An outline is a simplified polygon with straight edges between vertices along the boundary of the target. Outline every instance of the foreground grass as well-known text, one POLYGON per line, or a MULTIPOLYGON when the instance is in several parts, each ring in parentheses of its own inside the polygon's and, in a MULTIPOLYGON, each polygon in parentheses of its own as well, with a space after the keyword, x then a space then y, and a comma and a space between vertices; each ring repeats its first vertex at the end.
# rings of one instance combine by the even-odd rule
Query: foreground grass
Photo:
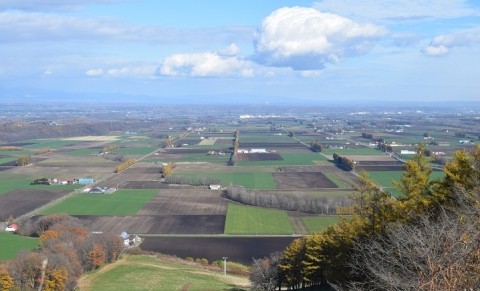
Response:
POLYGON ((293 234, 294 230, 285 211, 275 210, 250 206, 242 206, 230 203, 228 206, 225 227, 225 234, 243 235, 248 234, 264 234, 268 235, 279 234, 293 234))
POLYGON ((223 276, 223 274, 207 270, 197 265, 165 260, 150 256, 142 255, 125 255, 122 259, 112 264, 90 273, 80 279, 78 284, 81 291, 88 290, 113 290, 117 291, 128 290, 242 290, 249 283, 247 278, 232 276, 223 276))
POLYGON ((135 214, 158 193, 158 190, 119 190, 112 194, 92 194, 84 193, 76 195, 42 212, 43 215, 58 213, 65 213, 71 215, 110 215, 127 216, 135 214))
POLYGON ((9 260, 15 257, 17 253, 18 253, 22 250, 32 250, 38 247, 38 239, 22 236, 21 236, 6 232, 0 232, 0 261, 9 260))

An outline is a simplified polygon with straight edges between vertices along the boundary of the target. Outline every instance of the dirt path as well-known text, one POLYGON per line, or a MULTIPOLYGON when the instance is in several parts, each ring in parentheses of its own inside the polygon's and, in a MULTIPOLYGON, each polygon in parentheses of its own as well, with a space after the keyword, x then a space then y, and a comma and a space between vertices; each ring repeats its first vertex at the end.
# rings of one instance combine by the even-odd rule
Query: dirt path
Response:
POLYGON ((289 216, 289 219, 294 229, 295 234, 299 234, 304 235, 309 234, 309 232, 304 223, 301 217, 295 217, 289 216))

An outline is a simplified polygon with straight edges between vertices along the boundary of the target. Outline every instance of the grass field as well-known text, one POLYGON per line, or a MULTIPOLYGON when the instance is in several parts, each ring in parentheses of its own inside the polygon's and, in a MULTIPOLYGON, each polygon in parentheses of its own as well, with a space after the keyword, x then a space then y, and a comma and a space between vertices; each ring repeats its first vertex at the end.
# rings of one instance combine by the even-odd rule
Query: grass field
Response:
POLYGON ((328 160, 323 156, 316 153, 301 153, 303 154, 295 153, 286 153, 281 155, 284 160, 262 161, 240 161, 235 164, 238 166, 262 166, 283 165, 316 165, 315 161, 328 160))
POLYGON ((179 176, 186 176, 191 178, 195 178, 204 176, 215 179, 219 180, 221 185, 227 186, 231 183, 238 185, 242 185, 248 189, 275 189, 276 187, 272 174, 267 172, 234 172, 230 173, 210 173, 202 175, 200 174, 183 174, 179 176))
POLYGON ((227 210, 227 216, 225 226, 225 234, 237 235, 254 234, 264 234, 268 235, 279 234, 293 234, 294 232, 293 228, 289 221, 287 213, 284 211, 268 209, 250 206, 242 206, 230 203, 227 210))
POLYGON ((12 178, 11 175, 7 175, 0 172, 0 181, 1 179, 0 188, 0 195, 4 194, 11 191, 18 189, 31 189, 54 190, 72 190, 79 187, 79 185, 29 185, 34 179, 27 177, 22 178, 18 176, 12 178))
POLYGON ((320 232, 326 229, 330 226, 335 224, 339 222, 341 217, 339 216, 335 216, 331 215, 333 216, 324 216, 310 217, 306 217, 302 218, 303 221, 305 225, 310 232, 320 232))
POLYGON ((158 259, 154 257, 144 255, 140 256, 136 256, 126 255, 114 264, 106 266, 81 278, 79 282, 80 290, 103 290, 122 291, 143 290, 243 290, 241 286, 235 284, 240 282, 244 285, 248 284, 248 279, 239 277, 229 276, 223 276, 223 274, 205 270, 195 265, 190 265, 158 259))
POLYGON ((44 148, 57 149, 66 146, 74 144, 76 142, 57 139, 40 139, 36 140, 33 140, 25 141, 26 142, 34 143, 23 147, 29 149, 37 149, 44 148))
POLYGON ((71 215, 111 215, 126 216, 133 215, 154 197, 158 192, 158 190, 119 190, 111 194, 92 194, 84 193, 76 195, 42 212, 45 215, 57 213, 65 213, 71 215))
POLYGON ((16 161, 18 159, 14 157, 7 157, 5 158, 0 158, 0 165, 12 162, 12 161, 16 161))
POLYGON ((323 172, 324 175, 330 180, 334 183, 335 183, 336 186, 340 188, 345 188, 350 186, 351 185, 346 185, 338 176, 331 172, 323 172))
MULTIPOLYGON (((402 193, 398 192, 394 186, 392 181, 400 181, 403 173, 402 171, 368 171, 369 177, 378 184, 384 187, 395 197, 399 197, 402 193)), ((444 172, 434 171, 430 176, 430 180, 434 180, 439 179, 444 177, 444 172)))
POLYGON ((208 155, 203 153, 200 153, 196 154, 185 154, 184 158, 175 161, 182 162, 204 162, 219 163, 223 163, 227 164, 230 159, 230 155, 222 155, 224 156, 218 155, 208 155))
POLYGON ((157 149, 157 148, 150 146, 146 146, 148 147, 143 147, 133 148, 135 147, 127 148, 123 148, 116 150, 115 150, 112 152, 118 154, 135 155, 144 155, 152 152, 157 149))
POLYGON ((98 154, 100 151, 100 149, 76 149, 78 150, 73 150, 65 153, 65 154, 75 156, 80 156, 94 154, 98 154))
POLYGON ((352 148, 348 148, 346 149, 324 149, 323 148, 322 153, 326 155, 333 155, 333 153, 336 153, 340 155, 383 155, 385 154, 381 151, 375 149, 369 148, 355 148, 357 149, 352 148))
POLYGON ((18 253, 22 250, 32 250, 38 247, 38 239, 22 236, 21 236, 6 232, 0 232, 0 261, 5 260, 9 260, 15 257, 17 253, 18 253))

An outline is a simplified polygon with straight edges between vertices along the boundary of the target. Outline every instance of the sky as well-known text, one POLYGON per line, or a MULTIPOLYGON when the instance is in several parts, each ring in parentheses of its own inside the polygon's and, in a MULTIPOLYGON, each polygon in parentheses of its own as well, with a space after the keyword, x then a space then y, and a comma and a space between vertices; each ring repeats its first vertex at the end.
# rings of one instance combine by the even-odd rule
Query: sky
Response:
POLYGON ((181 0, 173 1, 141 0, 0 0, 0 102, 116 102, 221 104, 252 103, 285 103, 298 105, 375 102, 398 102, 402 103, 425 102, 480 101, 480 0, 337 0, 301 1, 286 0, 270 1, 181 0))

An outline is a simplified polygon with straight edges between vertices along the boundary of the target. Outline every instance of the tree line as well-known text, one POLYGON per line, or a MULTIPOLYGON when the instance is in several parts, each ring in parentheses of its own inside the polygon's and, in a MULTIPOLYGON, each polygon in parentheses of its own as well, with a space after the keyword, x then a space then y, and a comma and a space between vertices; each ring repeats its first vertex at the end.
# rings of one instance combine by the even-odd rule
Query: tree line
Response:
POLYGON ((428 179, 431 172, 428 160, 424 155, 425 145, 421 144, 417 149, 417 154, 413 159, 406 162, 404 173, 395 186, 401 194, 400 198, 394 200, 390 194, 370 180, 366 173, 362 173, 354 196, 355 204, 352 217, 343 219, 337 224, 320 233, 294 240, 281 254, 273 254, 267 258, 256 260, 252 266, 251 280, 255 290, 274 290, 284 286, 294 290, 325 285, 340 290, 473 290, 480 286, 480 175, 480 144, 471 152, 462 151, 456 152, 453 160, 446 164, 444 169, 445 177, 435 181, 428 179))
POLYGON ((124 162, 123 162, 115 167, 114 172, 117 173, 118 173, 125 170, 136 163, 136 160, 134 159, 129 159, 124 162))
POLYGON ((306 193, 297 192, 295 193, 273 193, 248 191, 242 186, 230 184, 224 194, 226 198, 248 205, 256 206, 260 207, 273 208, 291 211, 298 211, 308 213, 330 215, 343 214, 347 214, 345 210, 351 208, 353 203, 352 200, 344 197, 323 197, 310 195, 306 193))
POLYGON ((345 169, 349 171, 351 171, 353 170, 355 165, 353 161, 346 157, 340 155, 336 153, 333 154, 333 159, 336 164, 345 169))
POLYGON ((84 272, 93 270, 104 264, 116 261, 123 250, 124 246, 118 234, 106 233, 94 234, 77 219, 63 214, 56 214, 40 217, 34 221, 29 220, 18 228, 18 234, 39 237, 40 245, 38 250, 21 252, 12 260, 0 265, 0 290, 74 290, 78 279, 84 272))
POLYGON ((236 163, 238 159, 237 152, 238 152, 239 144, 239 130, 237 129, 234 134, 233 146, 233 150, 231 156, 230 155, 229 165, 234 166, 236 163))

